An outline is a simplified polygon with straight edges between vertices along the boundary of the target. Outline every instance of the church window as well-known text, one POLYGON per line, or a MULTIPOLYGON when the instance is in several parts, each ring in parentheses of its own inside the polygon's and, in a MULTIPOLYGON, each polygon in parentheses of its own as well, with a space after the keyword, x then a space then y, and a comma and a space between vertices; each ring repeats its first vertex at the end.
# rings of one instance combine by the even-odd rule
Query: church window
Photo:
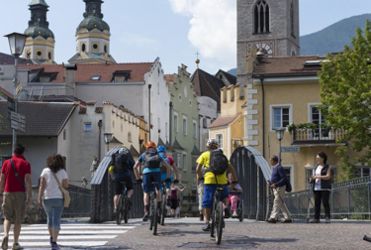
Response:
POLYGON ((93 49, 98 49, 98 44, 93 44, 93 49))
POLYGON ((108 49, 107 50, 107 45, 104 45, 104 52, 107 53, 108 49))
POLYGON ((29 59, 30 59, 31 55, 31 53, 32 52, 28 51, 26 53, 26 58, 29 59))
POLYGON ((267 33, 270 31, 270 27, 269 22, 270 24, 270 19, 269 14, 270 16, 270 10, 268 4, 263 0, 259 0, 256 4, 254 8, 254 33, 258 34, 263 33, 267 33))
POLYGON ((48 52, 48 57, 50 61, 52 59, 52 55, 51 52, 48 52))
POLYGON ((37 56, 41 56, 42 54, 42 52, 41 51, 37 51, 37 56))
POLYGON ((84 44, 83 43, 81 48, 82 52, 85 52, 86 48, 86 45, 84 44))

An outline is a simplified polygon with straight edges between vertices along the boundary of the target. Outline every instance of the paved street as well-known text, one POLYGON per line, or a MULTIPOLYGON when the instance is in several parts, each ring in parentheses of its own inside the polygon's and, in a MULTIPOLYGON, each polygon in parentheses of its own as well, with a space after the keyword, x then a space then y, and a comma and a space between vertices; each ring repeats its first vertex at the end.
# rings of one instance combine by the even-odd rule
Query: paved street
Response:
MULTIPOLYGON (((63 250, 84 249, 100 249, 104 250, 125 249, 139 249, 143 250, 150 249, 223 249, 302 249, 371 249, 371 244, 362 240, 364 233, 371 234, 371 222, 334 221, 330 224, 307 224, 298 222, 291 224, 270 224, 248 220, 241 223, 236 220, 227 220, 226 228, 221 246, 217 246, 207 233, 202 232, 200 228, 202 224, 195 218, 184 218, 182 219, 168 219, 166 226, 159 226, 159 235, 154 237, 148 229, 148 224, 137 220, 133 220, 126 226, 117 226, 112 222, 100 224, 87 224, 82 222, 74 223, 64 223, 62 227, 60 242, 63 250)), ((48 236, 44 225, 27 225, 22 232, 21 242, 25 249, 36 249, 41 250, 48 249, 48 236)))

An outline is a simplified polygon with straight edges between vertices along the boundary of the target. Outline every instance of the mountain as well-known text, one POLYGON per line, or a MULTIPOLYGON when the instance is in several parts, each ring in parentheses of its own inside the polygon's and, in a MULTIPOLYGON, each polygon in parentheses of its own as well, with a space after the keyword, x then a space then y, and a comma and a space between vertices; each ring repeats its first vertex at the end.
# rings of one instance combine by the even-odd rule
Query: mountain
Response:
MULTIPOLYGON (((355 36, 357 28, 365 29, 366 20, 371 20, 371 14, 362 14, 364 15, 354 16, 342 20, 325 28, 324 29, 314 33, 306 35, 300 37, 300 55, 317 55, 324 56, 329 53, 334 52, 338 52, 343 50, 345 45, 351 45, 352 38, 355 36)), ((232 74, 236 76, 236 67, 227 71, 232 74)))
POLYGON ((336 52, 342 51, 345 45, 350 45, 352 40, 356 33, 357 28, 365 29, 366 20, 371 20, 371 14, 363 14, 365 15, 354 16, 340 21, 334 24, 329 26, 322 30, 314 33, 303 36, 301 36, 300 41, 301 48, 299 53, 302 55, 326 55, 327 53, 336 52))

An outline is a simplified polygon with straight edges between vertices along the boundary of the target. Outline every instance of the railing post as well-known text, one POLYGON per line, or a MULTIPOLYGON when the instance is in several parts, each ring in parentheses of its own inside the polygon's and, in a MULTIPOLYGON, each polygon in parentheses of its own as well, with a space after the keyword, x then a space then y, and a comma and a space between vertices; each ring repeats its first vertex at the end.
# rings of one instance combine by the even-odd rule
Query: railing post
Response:
POLYGON ((371 219, 371 199, 370 195, 371 191, 371 180, 369 177, 368 179, 368 186, 367 184, 368 188, 368 217, 370 221, 371 219))
POLYGON ((350 217, 350 208, 351 204, 349 203, 351 203, 350 199, 351 201, 350 196, 350 184, 349 186, 348 184, 347 189, 348 193, 347 191, 348 197, 348 220, 350 217))

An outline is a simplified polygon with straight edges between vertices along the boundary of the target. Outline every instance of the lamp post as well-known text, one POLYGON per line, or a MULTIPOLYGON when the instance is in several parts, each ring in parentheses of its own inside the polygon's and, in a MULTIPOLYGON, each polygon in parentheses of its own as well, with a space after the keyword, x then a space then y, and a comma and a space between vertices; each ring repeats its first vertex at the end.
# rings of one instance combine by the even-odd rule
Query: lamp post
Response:
POLYGON ((283 138, 285 130, 285 128, 281 127, 279 128, 274 129, 276 133, 277 140, 279 141, 279 156, 280 162, 282 161, 281 158, 281 142, 283 138))
POLYGON ((150 84, 148 84, 148 116, 149 132, 149 140, 151 140, 151 89, 152 85, 150 84))
POLYGON ((104 133, 104 138, 105 142, 107 145, 107 153, 109 150, 109 145, 113 138, 113 134, 111 133, 104 133))
MULTIPOLYGON (((4 36, 8 38, 9 45, 10 47, 11 53, 14 57, 14 64, 15 68, 14 79, 14 111, 16 114, 18 110, 17 105, 17 90, 18 86, 17 71, 18 59, 21 54, 22 54, 25 44, 26 40, 26 36, 23 34, 14 32, 4 36)), ((15 128, 12 128, 12 151, 13 153, 17 142, 17 132, 15 128)))

